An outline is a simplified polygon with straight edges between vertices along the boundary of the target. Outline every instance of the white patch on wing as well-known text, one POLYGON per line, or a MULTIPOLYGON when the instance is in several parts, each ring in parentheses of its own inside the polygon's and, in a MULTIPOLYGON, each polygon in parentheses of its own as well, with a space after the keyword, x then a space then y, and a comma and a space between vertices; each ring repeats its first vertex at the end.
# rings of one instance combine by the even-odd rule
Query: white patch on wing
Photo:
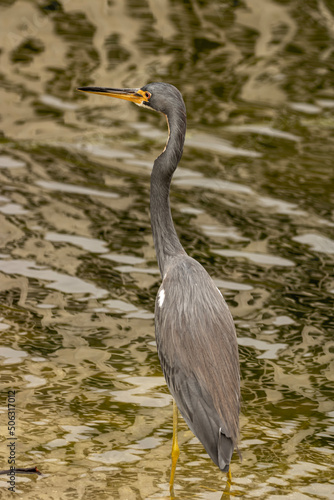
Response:
POLYGON ((159 307, 162 307, 165 297, 165 293, 164 289, 160 289, 162 290, 160 291, 158 297, 158 301, 159 307))
POLYGON ((222 297, 223 297, 223 296, 220 290, 217 288, 218 291, 222 297))

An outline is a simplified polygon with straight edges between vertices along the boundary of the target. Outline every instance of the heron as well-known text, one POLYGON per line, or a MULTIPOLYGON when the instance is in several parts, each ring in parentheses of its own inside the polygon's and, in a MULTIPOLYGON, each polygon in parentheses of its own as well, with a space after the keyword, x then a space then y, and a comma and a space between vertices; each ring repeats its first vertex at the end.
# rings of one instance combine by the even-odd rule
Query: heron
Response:
POLYGON ((169 196, 171 181, 183 153, 186 129, 186 110, 182 94, 175 86, 162 82, 154 82, 139 88, 80 87, 79 91, 109 96, 130 101, 144 108, 154 110, 165 115, 168 127, 168 139, 163 152, 155 159, 151 173, 150 190, 150 210, 153 238, 162 281, 155 301, 155 332, 158 355, 166 382, 173 399, 173 428, 172 465, 169 488, 173 489, 176 465, 180 452, 177 437, 178 409, 189 427, 202 444, 213 461, 231 480, 230 463, 234 449, 238 449, 240 397, 240 374, 237 339, 233 318, 224 298, 203 266, 187 254, 177 235, 171 213, 169 196))

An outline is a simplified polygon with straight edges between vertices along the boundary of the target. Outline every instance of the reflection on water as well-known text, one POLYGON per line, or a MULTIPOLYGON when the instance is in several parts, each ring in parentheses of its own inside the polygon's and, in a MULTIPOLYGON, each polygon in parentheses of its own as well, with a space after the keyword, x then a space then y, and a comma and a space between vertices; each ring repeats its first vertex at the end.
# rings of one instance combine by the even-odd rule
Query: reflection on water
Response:
POLYGON ((244 125, 240 126, 232 126, 226 127, 226 130, 237 133, 251 133, 261 135, 266 135, 266 136, 294 141, 299 141, 300 137, 290 133, 277 130, 271 127, 258 125, 244 125))
POLYGON ((261 154, 257 152, 253 151, 245 150, 241 148, 237 148, 233 147, 231 143, 226 140, 220 139, 211 135, 202 133, 203 134, 192 134, 190 138, 186 140, 186 146, 194 147, 196 150, 200 149, 204 149, 209 151, 214 152, 220 153, 224 155, 229 155, 251 157, 256 158, 261 156, 261 154))
MULTIPOLYGON (((149 174, 153 161, 165 145, 167 133, 165 120, 128 103, 74 92, 83 85, 132 86, 163 80, 177 85, 183 93, 188 111, 188 130, 183 158, 172 185, 172 210, 178 233, 189 254, 204 264, 225 296, 234 315, 238 333, 242 380, 241 448, 243 460, 233 457, 231 495, 268 500, 334 498, 333 448, 329 447, 334 434, 333 371, 334 228, 332 183, 334 144, 332 136, 334 101, 332 80, 334 8, 331 1, 266 0, 179 2, 171 1, 75 0, 43 1, 5 0, 0 5, 1 68, 0 81, 0 200, 1 386, 1 421, 6 422, 6 394, 9 387, 17 390, 17 461, 22 468, 37 465, 44 476, 17 476, 17 490, 22 498, 149 499, 168 498, 172 425, 171 399, 161 373, 154 338, 154 301, 160 283, 149 221, 149 174)), ((176 479, 176 498, 220 499, 226 480, 185 425, 180 419, 180 455, 176 479)), ((5 424, 0 452, 3 465, 7 460, 5 424)), ((7 482, 1 477, 0 490, 6 496, 7 482)))
POLYGON ((0 155, 0 168, 20 168, 25 166, 25 164, 23 161, 19 161, 8 155, 0 155))
POLYGON ((99 196, 110 198, 117 198, 118 196, 117 194, 108 192, 100 191, 84 187, 66 184, 58 182, 42 181, 36 181, 36 184, 41 187, 47 189, 64 192, 69 193, 80 194, 84 195, 99 196))
POLYGON ((237 251, 225 249, 226 250, 215 250, 215 254, 216 253, 223 256, 232 257, 243 257, 248 259, 257 264, 262 265, 290 266, 293 266, 294 264, 292 261, 268 254, 263 254, 251 252, 237 251))
POLYGON ((306 234, 294 237, 293 240, 304 244, 310 245, 315 252, 318 252, 330 254, 334 254, 334 240, 331 239, 324 236, 319 235, 315 234, 306 234))
POLYGON ((45 282, 51 281, 52 283, 46 286, 65 293, 76 294, 74 293, 85 294, 89 294, 93 297, 100 298, 107 294, 107 292, 94 286, 93 284, 87 283, 76 277, 69 276, 38 265, 33 261, 31 261, 18 259, 12 260, 7 259, 0 262, 0 269, 3 273, 11 275, 11 274, 24 276, 41 280, 45 282))
POLYGON ((97 253, 104 253, 108 251, 106 247, 107 243, 97 239, 71 235, 49 232, 45 234, 44 238, 46 241, 57 242, 67 242, 79 247, 80 247, 88 252, 97 253))

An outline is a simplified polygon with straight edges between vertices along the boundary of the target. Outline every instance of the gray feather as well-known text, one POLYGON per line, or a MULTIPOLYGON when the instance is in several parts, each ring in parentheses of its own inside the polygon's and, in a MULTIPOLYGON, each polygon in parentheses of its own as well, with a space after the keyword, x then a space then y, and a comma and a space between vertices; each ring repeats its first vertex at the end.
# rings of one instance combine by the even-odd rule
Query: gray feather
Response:
POLYGON ((160 288, 164 290, 165 297, 161 307, 156 301, 156 336, 159 358, 168 387, 189 427, 199 439, 214 462, 223 470, 227 470, 238 436, 238 421, 240 396, 239 389, 240 382, 237 339, 231 314, 223 298, 210 277, 201 265, 187 255, 180 255, 170 262, 160 288))

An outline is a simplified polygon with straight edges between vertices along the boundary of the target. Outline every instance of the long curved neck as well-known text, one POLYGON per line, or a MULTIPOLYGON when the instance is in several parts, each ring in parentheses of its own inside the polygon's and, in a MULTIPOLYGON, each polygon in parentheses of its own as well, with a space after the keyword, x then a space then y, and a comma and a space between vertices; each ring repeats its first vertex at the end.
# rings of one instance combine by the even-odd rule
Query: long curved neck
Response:
POLYGON ((169 138, 164 152, 155 160, 151 176, 151 186, 150 203, 151 223, 155 248, 159 267, 162 278, 168 267, 169 261, 175 256, 186 253, 181 244, 176 232, 171 215, 169 196, 170 186, 173 174, 181 158, 183 150, 186 128, 186 114, 185 109, 173 109, 167 116, 167 121, 169 129, 169 138))

